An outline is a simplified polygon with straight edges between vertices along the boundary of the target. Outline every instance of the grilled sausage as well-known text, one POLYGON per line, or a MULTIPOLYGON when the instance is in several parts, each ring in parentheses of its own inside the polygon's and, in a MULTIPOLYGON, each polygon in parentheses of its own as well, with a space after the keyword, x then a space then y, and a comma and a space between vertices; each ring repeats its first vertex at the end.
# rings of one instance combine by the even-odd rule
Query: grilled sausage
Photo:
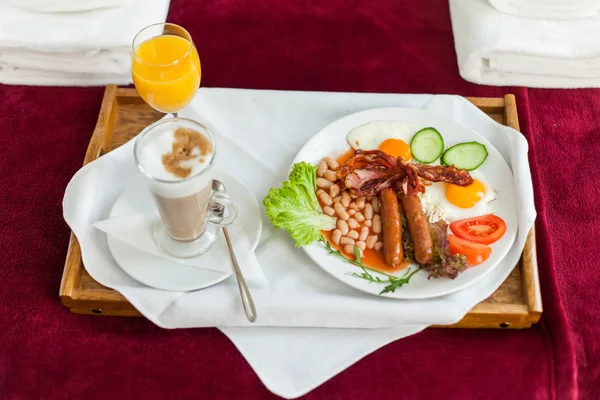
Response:
POLYGON ((404 196, 402 200, 402 206, 407 220, 408 230, 412 238, 414 248, 415 258, 418 263, 423 264, 431 262, 433 257, 433 243, 430 235, 426 218, 422 210, 420 200, 415 194, 410 196, 404 196))
POLYGON ((399 266, 403 261, 402 236, 402 230, 400 217, 398 200, 394 191, 386 187, 379 195, 379 200, 381 211, 381 218, 383 227, 382 231, 383 241, 383 252, 385 263, 390 266, 395 267, 399 266))

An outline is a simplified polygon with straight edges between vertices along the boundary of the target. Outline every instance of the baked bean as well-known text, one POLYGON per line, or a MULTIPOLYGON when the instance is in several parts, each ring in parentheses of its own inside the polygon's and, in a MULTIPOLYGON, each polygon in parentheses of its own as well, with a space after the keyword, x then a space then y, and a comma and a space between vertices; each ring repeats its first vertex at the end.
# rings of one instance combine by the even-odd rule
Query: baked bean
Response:
POLYGON ((333 198, 334 203, 336 202, 340 202, 342 198, 341 196, 338 196, 333 198))
POLYGON ((381 250, 382 246, 383 248, 383 243, 379 241, 375 244, 374 249, 377 251, 381 250))
POLYGON ((329 180, 333 182, 334 182, 337 180, 337 176, 335 171, 329 170, 325 172, 324 177, 329 180))
POLYGON ((375 215, 372 220, 373 224, 372 228, 374 233, 380 233, 382 228, 381 223, 381 219, 380 215, 375 215))
POLYGON ((366 241, 368 237, 369 233, 369 228, 365 226, 363 226, 360 231, 359 240, 364 241, 366 241))
POLYGON ((350 230, 346 236, 352 239, 357 240, 359 237, 359 233, 355 230, 350 230))
POLYGON ((357 196, 352 193, 350 193, 350 198, 352 199, 356 199, 359 197, 357 196))
POLYGON ((373 249, 376 243, 377 243, 378 237, 377 235, 371 235, 373 236, 369 236, 366 241, 366 247, 369 249, 373 249))
POLYGON ((349 206, 351 199, 349 194, 348 191, 344 191, 343 193, 342 191, 342 197, 341 202, 343 206, 347 208, 349 206))
POLYGON ((340 242, 342 234, 340 230, 339 229, 335 229, 332 234, 332 240, 334 243, 334 244, 338 245, 340 242))
POLYGON ((359 227, 359 225, 357 221, 353 218, 349 218, 347 221, 348 225, 350 228, 351 229, 355 229, 359 227))
POLYGON ((351 202, 348 207, 349 209, 353 209, 357 211, 359 210, 359 209, 356 203, 355 202, 351 202))
POLYGON ((353 245, 355 244, 355 240, 351 238, 345 236, 341 238, 340 243, 342 245, 353 245))
POLYGON ((332 198, 335 198, 340 192, 340 188, 337 184, 333 184, 330 188, 330 194, 332 198))
POLYGON ((353 216, 354 215, 358 212, 357 211, 353 209, 348 209, 347 211, 349 215, 353 216))
POLYGON ((364 225, 370 228, 372 227, 372 220, 368 219, 364 221, 364 225))
POLYGON ((361 222, 365 221, 365 219, 364 215, 360 212, 356 212, 354 216, 354 218, 357 222, 361 222))
POLYGON ((328 206, 324 206, 323 208, 323 212, 327 215, 332 216, 335 214, 335 210, 332 208, 328 206))
POLYGON ((359 248, 360 250, 364 251, 366 247, 366 243, 363 241, 357 241, 355 244, 355 246, 359 248))
POLYGON ((354 253, 354 245, 345 245, 344 247, 344 251, 348 254, 353 255, 354 253))
POLYGON ((324 190, 319 188, 316 192, 317 197, 318 196, 322 193, 326 193, 324 190))
POLYGON ((356 201, 356 203, 359 209, 363 209, 365 206, 365 202, 366 200, 364 196, 363 197, 359 197, 356 201))
POLYGON ((330 158, 329 156, 324 158, 324 162, 325 160, 330 169, 334 170, 334 171, 338 169, 339 165, 337 161, 335 161, 331 156, 330 158))
POLYGON ((325 189, 329 189, 333 184, 332 182, 324 178, 319 177, 319 178, 316 179, 316 183, 317 187, 325 189))
POLYGON ((373 209, 374 213, 379 213, 380 209, 379 208, 379 203, 377 197, 373 197, 372 201, 371 202, 373 209))
POLYGON ((317 176, 319 177, 323 177, 325 172, 327 171, 327 164, 325 160, 323 160, 318 164, 317 171, 317 176))
POLYGON ((366 219, 369 220, 373 218, 373 208, 372 204, 368 203, 366 204, 365 205, 365 209, 364 207, 363 213, 366 219))
POLYGON ((342 219, 338 219, 337 224, 338 229, 341 231, 342 235, 346 235, 349 231, 349 229, 348 225, 346 221, 342 219))
POLYGON ((339 217, 340 218, 344 220, 348 220, 350 216, 349 215, 344 208, 341 203, 342 202, 336 202, 338 203, 334 203, 334 209, 339 217))
POLYGON ((324 205, 329 206, 333 204, 333 200, 330 195, 325 192, 322 192, 319 196, 320 201, 324 204, 324 205))

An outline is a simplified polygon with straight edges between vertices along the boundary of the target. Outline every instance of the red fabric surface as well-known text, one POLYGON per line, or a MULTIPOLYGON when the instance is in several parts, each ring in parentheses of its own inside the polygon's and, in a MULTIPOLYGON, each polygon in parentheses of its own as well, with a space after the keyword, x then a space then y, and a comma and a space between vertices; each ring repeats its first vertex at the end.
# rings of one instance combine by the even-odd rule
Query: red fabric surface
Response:
MULTIPOLYGON (((216 0, 200 2, 173 0, 169 20, 186 26, 193 35, 203 62, 203 86, 413 93, 453 93, 472 96, 501 96, 508 91, 517 94, 522 129, 531 144, 531 160, 539 216, 537 224, 539 265, 545 311, 541 323, 523 331, 462 330, 431 329, 396 342, 372 354, 304 397, 311 399, 377 398, 382 399, 499 399, 510 398, 569 399, 580 393, 581 398, 599 398, 600 359, 598 301, 594 295, 600 279, 593 272, 599 227, 594 221, 600 198, 596 156, 600 151, 600 124, 594 119, 600 108, 600 91, 550 91, 476 86, 463 81, 458 74, 446 0, 397 1, 342 1, 216 0)), ((103 88, 39 88, 0 86, 0 211, 1 262, 0 323, 0 396, 4 398, 227 398, 273 398, 235 348, 217 329, 163 330, 143 319, 72 315, 57 299, 69 231, 62 219, 61 201, 67 182, 79 168, 100 107, 103 88)))

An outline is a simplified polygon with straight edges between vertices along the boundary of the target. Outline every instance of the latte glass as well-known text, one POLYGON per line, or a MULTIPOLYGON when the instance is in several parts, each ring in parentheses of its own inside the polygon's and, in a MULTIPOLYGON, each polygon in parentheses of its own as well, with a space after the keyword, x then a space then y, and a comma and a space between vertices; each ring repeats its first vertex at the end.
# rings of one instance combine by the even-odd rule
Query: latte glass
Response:
MULTIPOLYGON (((230 225, 237 217, 237 207, 228 195, 212 190, 213 172, 213 163, 216 153, 215 139, 204 125, 189 119, 181 118, 165 118, 154 123, 146 128, 138 135, 134 147, 134 157, 138 168, 144 176, 149 190, 152 194, 157 205, 160 217, 155 223, 153 235, 158 247, 169 255, 184 258, 196 256, 205 253, 216 241, 220 227, 230 225), (210 144, 211 152, 202 157, 202 165, 198 164, 189 176, 181 179, 167 172, 162 163, 162 155, 172 150, 164 147, 169 145, 168 135, 172 135, 180 128, 192 130, 201 134, 210 144), (224 215, 217 214, 214 209, 224 209, 224 215), (162 153, 156 150, 162 148, 162 153)), ((198 158, 188 162, 200 162, 198 158)))

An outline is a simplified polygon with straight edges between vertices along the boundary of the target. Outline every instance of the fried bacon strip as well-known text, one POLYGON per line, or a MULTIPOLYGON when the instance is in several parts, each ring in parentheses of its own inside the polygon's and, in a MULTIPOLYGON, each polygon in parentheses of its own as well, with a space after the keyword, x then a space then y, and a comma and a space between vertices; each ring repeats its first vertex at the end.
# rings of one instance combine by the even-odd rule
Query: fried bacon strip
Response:
POLYGON ((438 165, 431 165, 415 164, 417 169, 417 174, 422 178, 432 182, 445 182, 454 184, 460 186, 466 186, 473 183, 473 179, 469 173, 469 172, 463 169, 458 169, 453 165, 449 167, 438 165))
POLYGON ((474 181, 466 170, 460 170, 454 167, 434 166, 404 163, 401 158, 396 159, 381 151, 377 150, 363 151, 358 149, 356 154, 346 161, 344 165, 340 167, 337 173, 338 178, 357 196, 373 196, 386 188, 390 188, 399 193, 410 195, 425 191, 425 187, 419 178, 435 182, 441 181, 463 186, 470 185, 474 181))

